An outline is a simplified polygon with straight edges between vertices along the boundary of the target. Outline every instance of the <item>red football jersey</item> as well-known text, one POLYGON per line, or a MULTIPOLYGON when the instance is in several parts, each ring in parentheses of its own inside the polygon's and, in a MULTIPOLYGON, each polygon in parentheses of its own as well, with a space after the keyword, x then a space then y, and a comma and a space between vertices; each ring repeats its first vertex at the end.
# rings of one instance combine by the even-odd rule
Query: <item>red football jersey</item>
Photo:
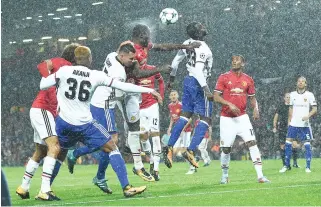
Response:
MULTIPOLYGON (((246 112, 247 100, 247 96, 254 96, 255 94, 255 85, 253 79, 245 73, 241 73, 239 76, 235 73, 232 71, 228 72, 220 75, 216 84, 215 91, 222 93, 222 95, 223 99, 232 103, 241 110, 241 114, 238 116, 245 114, 246 112)), ((235 117, 238 115, 233 114, 230 110, 228 106, 223 106, 222 109, 221 114, 222 116, 231 117, 235 117)))
MULTIPOLYGON (((40 90, 34 101, 33 100, 32 108, 39 108, 44 109, 52 113, 54 117, 57 115, 57 105, 58 105, 56 93, 56 88, 57 87, 53 86, 46 90, 40 90)), ((49 60, 51 60, 53 68, 51 71, 51 73, 54 73, 58 71, 60 67, 67 65, 72 65, 71 63, 66 60, 62 58, 53 58, 49 60)), ((42 62, 37 66, 40 73, 42 77, 46 77, 50 74, 47 68, 47 64, 46 62, 42 62)))
MULTIPOLYGON (((204 137, 204 138, 208 139, 209 137, 209 131, 207 131, 204 137)), ((194 126, 194 130, 198 124, 200 120, 196 120, 194 126)), ((211 127, 211 126, 210 125, 210 127, 211 127)))
MULTIPOLYGON (((149 88, 154 89, 155 89, 155 81, 159 81, 158 84, 160 89, 160 93, 163 98, 164 96, 164 82, 162 77, 161 74, 157 74, 153 76, 152 77, 139 79, 138 85, 149 88)), ((148 108, 149 107, 158 102, 154 96, 152 94, 148 93, 142 93, 142 101, 140 105, 140 109, 148 108)))
MULTIPOLYGON (((182 103, 178 101, 179 102, 174 103, 170 103, 168 106, 170 113, 171 118, 175 121, 174 122, 178 121, 179 118, 181 113, 182 107, 182 103)), ((185 129, 185 132, 191 132, 192 130, 190 123, 185 129)))

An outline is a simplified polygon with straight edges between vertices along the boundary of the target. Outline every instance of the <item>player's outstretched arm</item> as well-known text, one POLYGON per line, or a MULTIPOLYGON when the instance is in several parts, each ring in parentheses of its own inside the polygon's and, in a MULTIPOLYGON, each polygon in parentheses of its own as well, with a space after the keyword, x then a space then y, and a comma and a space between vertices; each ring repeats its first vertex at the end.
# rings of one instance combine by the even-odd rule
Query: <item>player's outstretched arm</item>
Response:
POLYGON ((133 67, 133 74, 138 78, 147 78, 157 74, 158 73, 163 73, 161 72, 169 73, 171 72, 171 68, 170 65, 166 65, 158 67, 152 70, 148 70, 140 69, 138 62, 136 62, 133 67))
POLYGON ((45 77, 42 78, 40 84, 40 88, 41 90, 45 90, 56 84, 56 75, 54 74, 53 74, 49 75, 49 76, 45 78, 45 77))
POLYGON ((182 44, 165 43, 163 44, 153 44, 153 48, 151 48, 157 51, 168 51, 184 49, 191 49, 198 48, 202 45, 201 44, 200 42, 194 42, 188 45, 182 44))

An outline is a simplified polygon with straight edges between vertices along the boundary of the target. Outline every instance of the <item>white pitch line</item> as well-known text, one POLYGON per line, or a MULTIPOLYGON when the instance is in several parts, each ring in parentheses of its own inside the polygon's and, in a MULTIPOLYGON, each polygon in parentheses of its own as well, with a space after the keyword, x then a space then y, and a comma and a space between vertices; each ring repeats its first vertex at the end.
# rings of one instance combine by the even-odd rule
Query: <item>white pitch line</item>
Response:
MULTIPOLYGON (((292 188, 301 187, 316 186, 320 186, 321 184, 321 183, 317 183, 319 184, 298 185, 286 186, 281 186, 272 188, 253 188, 241 190, 230 190, 224 191, 204 192, 194 193, 184 194, 164 195, 157 196, 141 197, 127 198, 115 199, 111 199, 96 201, 85 201, 75 202, 51 204, 47 205, 49 206, 61 206, 79 204, 99 203, 106 202, 126 201, 133 200, 140 200, 149 199, 162 198, 181 197, 191 196, 209 194, 221 194, 226 193, 245 192, 249 191, 266 190, 272 190, 277 189, 292 188)), ((41 206, 43 205, 39 205, 37 206, 41 206)), ((270 184, 265 184, 268 185, 270 184)))

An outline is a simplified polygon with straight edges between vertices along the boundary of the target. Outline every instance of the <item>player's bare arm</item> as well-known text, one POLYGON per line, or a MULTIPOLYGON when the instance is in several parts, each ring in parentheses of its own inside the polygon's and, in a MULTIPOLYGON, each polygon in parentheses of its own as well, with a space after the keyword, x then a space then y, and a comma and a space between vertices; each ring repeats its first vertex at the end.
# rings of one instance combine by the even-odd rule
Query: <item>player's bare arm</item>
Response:
POLYGON ((180 44, 167 43, 161 44, 155 44, 153 45, 153 49, 157 51, 169 51, 183 49, 190 49, 199 48, 201 45, 202 44, 198 42, 194 42, 188 45, 180 44))
POLYGON ((214 101, 223 105, 225 105, 229 107, 230 109, 235 115, 239 115, 241 113, 240 109, 233 104, 225 100, 221 97, 221 93, 215 91, 214 94, 214 101))
POLYGON ((273 120, 273 132, 276 133, 277 129, 278 115, 279 117, 278 113, 275 113, 273 120))
POLYGON ((256 120, 260 118, 259 113, 257 100, 255 96, 251 96, 249 97, 250 101, 250 104, 253 109, 253 116, 254 120, 256 120))
POLYGON ((310 117, 314 116, 317 112, 317 106, 312 106, 312 110, 310 112, 308 116, 304 116, 302 119, 302 121, 308 121, 310 117))
POLYGON ((140 69, 138 62, 136 62, 133 67, 133 74, 138 78, 145 78, 150 77, 157 74, 158 73, 162 73, 162 72, 166 73, 170 73, 171 71, 171 67, 170 65, 166 65, 158 67, 155 68, 157 69, 152 70, 148 70, 140 69))
POLYGON ((203 90, 206 96, 209 101, 213 101, 214 99, 213 94, 211 93, 209 88, 207 84, 206 86, 202 87, 203 90))
POLYGON ((164 104, 163 103, 163 99, 161 95, 157 92, 155 90, 152 92, 151 93, 157 100, 160 105, 164 104))
POLYGON ((168 136, 169 135, 171 134, 171 130, 174 122, 173 118, 171 117, 169 126, 167 132, 168 136))
POLYGON ((288 126, 289 126, 292 118, 293 110, 293 106, 290 106, 289 108, 288 121, 288 126))

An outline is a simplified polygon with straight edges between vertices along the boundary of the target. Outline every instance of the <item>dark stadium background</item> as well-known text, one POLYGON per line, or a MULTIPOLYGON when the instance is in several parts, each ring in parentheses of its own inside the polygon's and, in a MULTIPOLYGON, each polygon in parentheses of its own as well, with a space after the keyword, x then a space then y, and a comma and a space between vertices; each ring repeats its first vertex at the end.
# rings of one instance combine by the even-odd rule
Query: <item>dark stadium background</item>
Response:
MULTIPOLYGON (((42 60, 60 55, 63 47, 69 43, 57 41, 62 38, 89 46, 93 53, 93 67, 99 69, 108 53, 115 51, 119 43, 130 38, 132 26, 138 23, 146 23, 152 28, 152 40, 156 43, 181 43, 186 39, 185 28, 188 23, 194 20, 202 22, 207 26, 209 33, 206 41, 212 50, 214 57, 213 73, 210 83, 212 90, 219 74, 229 69, 230 59, 233 54, 242 54, 246 60, 246 72, 252 76, 256 82, 258 102, 260 106, 261 120, 254 125, 260 149, 264 158, 277 158, 277 139, 272 132, 272 121, 275 109, 281 103, 284 91, 290 91, 295 89, 295 80, 298 75, 303 75, 307 77, 309 90, 314 93, 320 104, 321 98, 320 92, 321 84, 321 1, 300 1, 214 0, 191 0, 181 1, 151 0, 130 1, 102 0, 103 4, 91 5, 96 2, 92 0, 84 1, 63 0, 47 1, 36 1, 18 0, 2 2, 1 35, 1 100, 1 141, 2 165, 18 166, 24 164, 33 151, 33 133, 29 119, 29 110, 33 100, 39 89, 40 76, 35 66, 42 60), (167 7, 174 7, 181 16, 175 25, 161 25, 158 16, 161 10, 167 7), (67 8, 67 10, 57 11, 58 8, 67 8), (78 40, 85 36, 86 40, 78 40), (49 17, 50 12, 55 15, 49 17)), ((318 114, 312 121, 315 140, 313 144, 313 157, 320 157, 321 139, 321 118, 318 114)), ((149 56, 149 64, 159 65, 164 64, 170 64, 176 52, 151 52, 149 56)), ((161 111, 161 132, 166 132, 169 121, 167 105, 170 101, 166 98, 161 111)), ((219 107, 215 105, 214 128, 213 143, 219 139, 218 122, 219 107)), ((236 142, 233 155, 236 160, 246 153, 241 142, 236 142)), ((181 64, 175 87, 180 92, 183 77, 186 73, 184 69, 184 64, 181 64)), ((118 127, 122 129, 121 122, 118 118, 118 127)), ((91 159, 87 157, 86 163, 92 163, 91 159)), ((166 83, 169 77, 165 77, 166 83)))

